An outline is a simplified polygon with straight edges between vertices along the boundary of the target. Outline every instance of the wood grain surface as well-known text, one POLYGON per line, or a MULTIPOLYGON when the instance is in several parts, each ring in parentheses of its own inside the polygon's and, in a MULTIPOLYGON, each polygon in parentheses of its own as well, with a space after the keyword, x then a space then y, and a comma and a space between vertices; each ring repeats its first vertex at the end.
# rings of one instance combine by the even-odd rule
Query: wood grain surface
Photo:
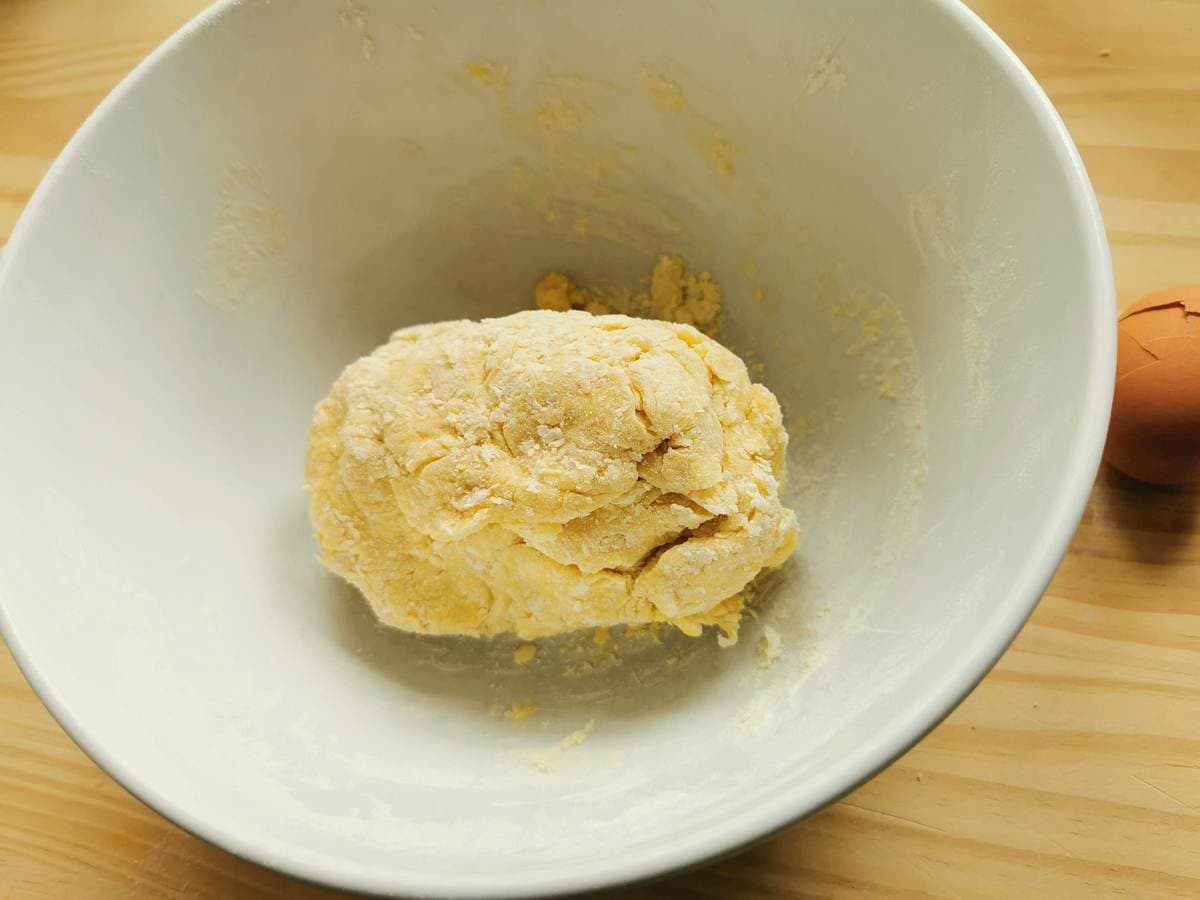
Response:
MULTIPOLYGON (((1073 546, 1036 614, 996 669, 951 717, 898 763, 843 801, 763 846, 698 872, 622 894, 631 897, 779 898, 861 896, 1012 897, 1200 897, 1200 491, 1149 489, 1103 471, 1073 546)), ((1200 3, 1195 0, 975 0, 972 4, 1032 68, 1063 114, 1094 179, 1110 231, 1121 302, 1174 282, 1200 281, 1200 3)), ((139 803, 88 760, 57 727, 0 646, 0 897, 336 897, 235 858, 184 833, 139 803)), ((0 242, 6 239, 36 184, 70 135, 106 92, 155 45, 204 5, 202 0, 0 0, 0 242)))

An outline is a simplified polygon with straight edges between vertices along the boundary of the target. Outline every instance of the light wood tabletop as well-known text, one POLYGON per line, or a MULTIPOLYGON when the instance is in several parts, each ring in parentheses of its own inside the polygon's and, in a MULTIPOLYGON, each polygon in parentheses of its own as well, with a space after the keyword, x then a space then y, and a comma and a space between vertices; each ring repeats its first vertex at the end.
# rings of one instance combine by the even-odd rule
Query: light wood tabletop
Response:
MULTIPOLYGON (((1200 490, 1148 489, 1103 470, 1072 548, 1032 620, 994 670, 953 715, 895 765, 836 805, 755 849, 705 869, 624 896, 747 898, 869 896, 1200 897, 1200 490)), ((971 4, 1013 47, 1048 90, 1080 146, 1100 197, 1112 244, 1121 303, 1175 282, 1200 282, 1200 3, 1195 0, 972 0, 971 4)), ((182 832, 134 799, 82 754, 51 719, 0 644, 0 898, 153 896, 199 898, 336 896, 243 861, 182 832)), ((37 182, 78 125, 109 89, 152 48, 205 4, 201 0, 0 0, 0 242, 6 240, 37 182)))

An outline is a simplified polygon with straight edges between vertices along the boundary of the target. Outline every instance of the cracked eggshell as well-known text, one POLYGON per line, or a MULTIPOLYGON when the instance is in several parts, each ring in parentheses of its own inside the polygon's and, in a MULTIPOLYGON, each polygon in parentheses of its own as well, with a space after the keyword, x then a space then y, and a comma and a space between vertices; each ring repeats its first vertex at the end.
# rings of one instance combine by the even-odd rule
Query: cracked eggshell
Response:
POLYGON ((1110 428, 1104 456, 1108 463, 1133 478, 1155 484, 1175 484, 1200 481, 1200 286, 1182 286, 1149 295, 1124 312, 1118 322, 1117 377, 1110 428))

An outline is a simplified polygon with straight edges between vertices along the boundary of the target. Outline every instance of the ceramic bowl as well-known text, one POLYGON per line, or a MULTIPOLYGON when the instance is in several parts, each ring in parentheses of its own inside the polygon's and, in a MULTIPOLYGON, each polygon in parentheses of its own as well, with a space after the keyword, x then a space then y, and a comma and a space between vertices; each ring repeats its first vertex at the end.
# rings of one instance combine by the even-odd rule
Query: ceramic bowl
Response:
POLYGON ((398 0, 220 2, 156 51, 102 104, 60 157, 27 209, 0 263, 0 422, 1 626, 23 671, 62 726, 131 792, 187 829, 238 854, 309 880, 372 893, 528 897, 614 885, 694 865, 775 832, 847 792, 904 752, 962 699, 1015 636, 1056 568, 1084 506, 1105 434, 1114 368, 1114 301, 1107 245, 1088 176, 1052 105, 1010 51, 963 5, 932 0, 441 2, 398 0), (780 397, 791 434, 789 497, 804 533, 792 563, 764 581, 735 648, 671 633, 545 640, 534 664, 514 664, 515 641, 422 639, 377 627, 362 600, 316 563, 301 482, 310 413, 343 366, 405 324, 525 309, 537 278, 557 268, 586 284, 635 287, 663 252, 713 274, 725 291, 726 339, 780 397), (537 707, 531 718, 511 718, 514 703, 537 707))

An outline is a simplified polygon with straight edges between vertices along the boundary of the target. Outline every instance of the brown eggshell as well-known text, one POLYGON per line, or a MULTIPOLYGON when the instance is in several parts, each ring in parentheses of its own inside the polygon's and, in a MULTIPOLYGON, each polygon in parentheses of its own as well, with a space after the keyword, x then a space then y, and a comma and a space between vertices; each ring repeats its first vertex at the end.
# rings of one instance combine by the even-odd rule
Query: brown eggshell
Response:
POLYGON ((1119 319, 1117 373, 1112 416, 1104 457, 1111 465, 1134 478, 1156 484, 1173 484, 1200 481, 1200 285, 1174 288, 1148 296, 1126 311, 1119 319))

